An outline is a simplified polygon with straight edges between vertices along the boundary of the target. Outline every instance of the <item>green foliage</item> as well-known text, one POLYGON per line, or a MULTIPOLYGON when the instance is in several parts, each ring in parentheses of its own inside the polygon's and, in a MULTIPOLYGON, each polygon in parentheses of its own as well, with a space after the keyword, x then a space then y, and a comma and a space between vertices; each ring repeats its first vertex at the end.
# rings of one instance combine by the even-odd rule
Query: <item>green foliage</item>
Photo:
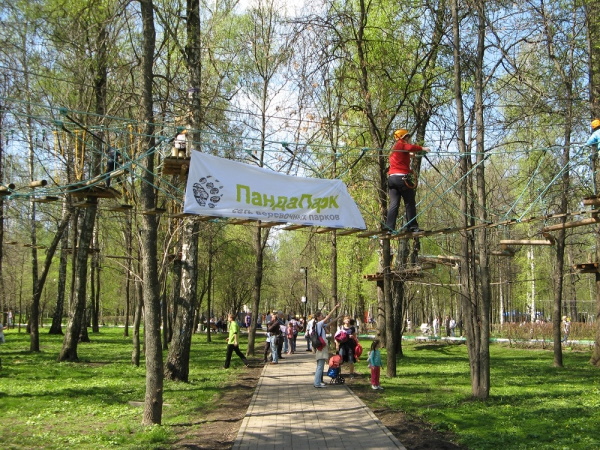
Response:
POLYGON ((133 367, 130 362, 131 340, 122 336, 123 330, 119 328, 102 328, 100 334, 91 334, 92 343, 78 345, 81 363, 56 363, 63 337, 40 334, 42 353, 31 353, 25 350, 29 348, 28 334, 11 331, 5 332, 7 342, 0 347, 2 362, 0 373, 0 401, 2 405, 2 419, 0 429, 3 445, 8 448, 63 448, 67 447, 90 448, 162 448, 175 440, 174 427, 178 424, 189 422, 203 409, 210 409, 219 397, 220 388, 239 373, 234 366, 226 372, 221 368, 224 358, 224 335, 213 335, 211 343, 206 343, 206 336, 194 335, 191 359, 190 383, 165 382, 165 390, 162 426, 145 427, 141 425, 145 387, 145 367, 133 367))
POLYGON ((491 397, 486 401, 472 400, 467 349, 465 345, 439 345, 407 343, 403 345, 404 358, 399 360, 398 377, 393 379, 382 378, 385 395, 379 395, 368 406, 401 410, 430 422, 435 429, 454 432, 461 444, 470 449, 554 449, 559 448, 580 449, 599 448, 600 440, 594 431, 600 426, 600 384, 597 368, 588 364, 590 352, 564 352, 564 368, 552 367, 552 351, 516 349, 498 345, 491 345, 491 397))

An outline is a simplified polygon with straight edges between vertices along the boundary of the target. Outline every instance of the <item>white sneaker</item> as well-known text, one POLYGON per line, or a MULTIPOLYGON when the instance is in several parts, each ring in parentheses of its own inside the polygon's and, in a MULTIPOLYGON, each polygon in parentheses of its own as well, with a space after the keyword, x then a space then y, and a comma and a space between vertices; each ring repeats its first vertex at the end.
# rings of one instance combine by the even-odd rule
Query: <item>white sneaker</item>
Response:
POLYGON ((325 383, 321 383, 319 384, 323 387, 327 386, 327 384, 325 383))
POLYGON ((384 388, 380 386, 377 386, 377 389, 380 390, 384 390, 384 388))
POLYGON ((372 385, 372 389, 374 390, 378 390, 380 388, 376 387, 378 386, 372 385))
POLYGON ((327 385, 323 384, 318 384, 320 385, 314 385, 315 388, 323 388, 327 385))

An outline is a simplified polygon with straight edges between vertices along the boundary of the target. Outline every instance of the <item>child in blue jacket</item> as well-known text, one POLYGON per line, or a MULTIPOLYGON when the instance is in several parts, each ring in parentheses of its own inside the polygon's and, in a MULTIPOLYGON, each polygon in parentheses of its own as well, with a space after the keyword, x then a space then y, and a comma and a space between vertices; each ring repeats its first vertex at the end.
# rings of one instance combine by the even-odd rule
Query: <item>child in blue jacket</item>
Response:
POLYGON ((380 385, 380 372, 382 364, 381 353, 379 349, 380 345, 380 341, 376 339, 372 343, 370 352, 369 352, 367 361, 369 367, 371 371, 371 384, 373 390, 384 390, 380 385))

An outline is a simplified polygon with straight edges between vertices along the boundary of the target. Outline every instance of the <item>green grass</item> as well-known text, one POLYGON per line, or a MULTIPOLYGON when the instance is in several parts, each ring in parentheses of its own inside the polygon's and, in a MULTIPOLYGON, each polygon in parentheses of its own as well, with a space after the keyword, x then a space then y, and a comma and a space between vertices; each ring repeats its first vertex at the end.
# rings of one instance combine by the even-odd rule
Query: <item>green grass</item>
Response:
POLYGON ((123 338, 123 328, 102 328, 100 334, 90 334, 91 343, 78 344, 79 363, 56 363, 62 343, 62 336, 49 336, 43 329, 40 337, 41 353, 29 353, 29 335, 12 330, 6 333, 6 344, 0 344, 2 367, 0 371, 0 426, 1 446, 6 449, 35 448, 121 448, 142 449, 163 448, 176 439, 175 432, 178 425, 196 423, 200 409, 212 407, 220 389, 240 374, 241 362, 234 359, 228 372, 222 369, 225 355, 225 335, 213 335, 213 343, 206 343, 206 335, 194 336, 190 368, 190 383, 176 383, 165 380, 163 416, 163 426, 146 427, 141 425, 143 406, 138 406, 135 402, 143 403, 145 391, 145 368, 131 366, 131 338, 123 338))
POLYGON ((484 402, 472 399, 467 351, 466 345, 441 345, 406 343, 402 346, 405 356, 398 362, 397 377, 392 379, 382 376, 385 395, 374 396, 372 407, 385 407, 406 412, 430 423, 437 429, 451 431, 458 437, 459 443, 471 449, 585 449, 600 448, 600 437, 597 432, 600 427, 600 369, 589 365, 590 352, 565 352, 563 356, 564 369, 552 367, 553 359, 552 350, 517 349, 499 345, 491 345, 491 383, 490 398, 484 402))
MULTIPOLYGON (((190 383, 165 382, 163 426, 145 427, 141 425, 142 408, 129 402, 143 402, 145 387, 145 369, 130 366, 131 339, 122 337, 123 329, 103 328, 100 334, 91 334, 92 343, 80 344, 78 348, 81 363, 56 363, 63 337, 47 335, 42 329, 40 353, 29 353, 29 335, 12 330, 7 333, 7 343, 0 346, 0 355, 3 367, 0 371, 0 435, 3 449, 115 448, 144 449, 168 448, 175 440, 178 429, 198 427, 202 409, 214 407, 221 388, 241 374, 241 362, 234 357, 230 371, 221 370, 225 354, 225 335, 213 335, 213 343, 207 343, 205 334, 194 336, 191 365, 190 383)), ((490 398, 486 401, 472 400, 466 345, 404 343, 405 357, 399 360, 396 379, 382 378, 383 392, 372 395, 371 408, 385 407, 405 412, 431 423, 435 429, 453 431, 462 445, 472 449, 585 449, 600 448, 600 438, 596 430, 600 429, 600 369, 588 365, 589 351, 575 352, 567 349, 564 353, 564 368, 552 368, 553 354, 548 350, 513 348, 500 345, 491 345, 492 372, 490 398)), ((357 371, 367 373, 366 365, 361 361, 357 371)))

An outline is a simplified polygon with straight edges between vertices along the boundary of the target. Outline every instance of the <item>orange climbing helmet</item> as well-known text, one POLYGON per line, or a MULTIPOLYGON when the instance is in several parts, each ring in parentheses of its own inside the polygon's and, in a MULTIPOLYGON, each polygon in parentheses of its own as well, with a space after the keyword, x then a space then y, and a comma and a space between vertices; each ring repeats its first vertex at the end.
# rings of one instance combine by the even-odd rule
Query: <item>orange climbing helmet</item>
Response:
POLYGON ((411 134, 410 133, 408 130, 404 129, 399 129, 394 132, 393 136, 395 140, 399 140, 402 139, 407 136, 411 134))
POLYGON ((596 129, 596 128, 600 127, 600 119, 593 119, 591 123, 591 127, 592 129, 596 129))

